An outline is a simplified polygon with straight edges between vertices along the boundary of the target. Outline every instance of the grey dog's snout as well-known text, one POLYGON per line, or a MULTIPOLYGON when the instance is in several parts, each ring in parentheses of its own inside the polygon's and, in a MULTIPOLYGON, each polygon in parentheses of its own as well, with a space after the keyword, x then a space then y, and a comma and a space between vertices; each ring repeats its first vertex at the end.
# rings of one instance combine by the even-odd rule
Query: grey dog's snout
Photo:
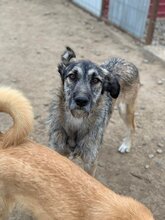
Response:
POLYGON ((80 96, 75 98, 75 102, 79 107, 83 107, 87 105, 88 105, 89 101, 90 100, 86 97, 82 97, 80 96))

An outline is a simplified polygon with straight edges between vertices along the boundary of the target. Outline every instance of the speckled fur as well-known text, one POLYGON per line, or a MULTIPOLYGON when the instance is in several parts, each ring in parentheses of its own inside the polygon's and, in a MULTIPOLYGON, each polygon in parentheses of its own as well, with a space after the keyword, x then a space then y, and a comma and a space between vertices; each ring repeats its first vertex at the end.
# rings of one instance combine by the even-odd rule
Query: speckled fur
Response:
POLYGON ((152 213, 144 205, 133 199, 128 197, 119 195, 107 188, 85 172, 69 160, 56 152, 29 139, 27 137, 33 126, 33 114, 31 106, 27 99, 16 90, 8 89, 0 89, 0 112, 5 112, 10 114, 14 121, 14 125, 5 133, 0 135, 0 220, 84 220, 154 220, 152 213))
MULTIPOLYGON (((113 58, 108 60, 100 66, 90 61, 85 60, 73 61, 69 60, 73 57, 69 56, 68 63, 66 60, 59 65, 59 71, 61 75, 62 82, 61 87, 56 93, 50 107, 49 126, 49 143, 50 147, 56 150, 60 153, 68 157, 73 158, 76 156, 80 156, 84 163, 84 169, 88 172, 93 175, 95 174, 98 156, 101 146, 105 129, 113 111, 114 106, 118 95, 118 82, 120 86, 120 93, 117 102, 120 109, 119 103, 124 102, 126 105, 131 103, 131 109, 134 115, 133 107, 135 102, 139 85, 139 77, 137 68, 133 64, 129 63, 122 59, 118 58, 113 58), (71 109, 70 104, 74 99, 74 94, 76 93, 90 97, 90 111, 88 112, 84 109, 79 112, 82 114, 75 114, 80 111, 74 109, 74 114, 71 109), (101 82, 94 90, 90 82, 91 78, 88 76, 93 72, 97 74, 101 79, 101 82), (71 83, 68 79, 67 75, 74 72, 76 70, 82 77, 74 83, 71 83)), ((131 124, 131 137, 135 126, 131 124)), ((123 111, 120 111, 121 115, 127 124, 128 124, 123 115, 123 111)), ((66 49, 65 56, 66 58, 67 51, 66 49)))

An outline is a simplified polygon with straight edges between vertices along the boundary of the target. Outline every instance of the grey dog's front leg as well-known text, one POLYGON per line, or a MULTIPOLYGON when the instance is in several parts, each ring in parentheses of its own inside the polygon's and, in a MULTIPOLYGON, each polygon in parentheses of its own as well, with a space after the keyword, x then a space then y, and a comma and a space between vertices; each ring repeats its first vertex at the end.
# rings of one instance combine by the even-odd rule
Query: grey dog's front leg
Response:
POLYGON ((90 174, 90 175, 94 177, 96 172, 98 161, 96 156, 96 159, 94 161, 90 162, 88 161, 86 164, 84 161, 84 170, 90 174))
POLYGON ((82 159, 84 163, 84 170, 88 172, 90 175, 95 176, 95 174, 97 167, 98 154, 101 146, 102 140, 102 135, 103 137, 102 130, 103 129, 98 129, 98 128, 93 131, 94 132, 89 132, 89 134, 87 135, 79 142, 77 148, 76 146, 78 153, 82 159))
POLYGON ((68 147, 66 143, 67 143, 67 136, 65 131, 63 131, 65 130, 61 128, 57 128, 55 129, 49 133, 49 144, 50 148, 54 149, 55 150, 59 153, 65 156, 68 156, 70 152, 68 147))
POLYGON ((82 150, 81 157, 84 163, 84 170, 90 174, 90 175, 95 176, 95 174, 97 167, 97 161, 99 150, 101 143, 98 144, 98 139, 97 141, 93 141, 89 140, 91 141, 83 143, 82 142, 79 144, 83 144, 81 146, 81 152, 82 150))

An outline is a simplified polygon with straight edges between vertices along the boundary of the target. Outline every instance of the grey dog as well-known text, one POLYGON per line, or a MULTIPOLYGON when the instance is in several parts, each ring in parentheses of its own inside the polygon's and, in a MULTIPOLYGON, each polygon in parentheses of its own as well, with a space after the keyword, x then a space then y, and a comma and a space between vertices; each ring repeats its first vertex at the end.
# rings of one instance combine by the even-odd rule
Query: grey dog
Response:
POLYGON ((88 60, 73 60, 76 56, 74 51, 71 48, 67 47, 61 58, 61 62, 58 67, 58 71, 61 77, 61 86, 59 90, 56 94, 51 104, 49 119, 49 146, 63 155, 72 158, 79 156, 82 160, 84 165, 84 169, 90 174, 94 176, 96 170, 98 158, 98 153, 101 147, 104 131, 111 116, 116 102, 118 106, 120 115, 126 124, 128 133, 119 149, 120 153, 129 152, 131 147, 134 130, 134 121, 135 101, 137 96, 139 85, 139 78, 138 69, 131 63, 119 58, 113 58, 100 65, 98 65, 88 60))

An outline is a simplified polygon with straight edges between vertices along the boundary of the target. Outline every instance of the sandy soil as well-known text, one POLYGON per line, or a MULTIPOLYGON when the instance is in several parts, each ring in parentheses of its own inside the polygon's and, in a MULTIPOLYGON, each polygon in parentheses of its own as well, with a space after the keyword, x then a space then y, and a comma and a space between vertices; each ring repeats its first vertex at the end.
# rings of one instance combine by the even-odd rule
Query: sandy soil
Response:
POLYGON ((35 128, 31 136, 40 143, 47 144, 47 130, 45 123, 48 113, 48 109, 50 101, 53 96, 52 92, 56 90, 60 81, 59 75, 56 70, 60 55, 66 45, 72 47, 77 53, 77 57, 90 59, 95 62, 100 63, 109 57, 115 56, 124 58, 134 63, 140 69, 141 81, 142 85, 140 91, 138 99, 136 115, 136 122, 137 126, 134 145, 131 152, 128 154, 122 155, 117 152, 117 148, 120 144, 126 130, 122 121, 119 117, 117 111, 115 111, 105 135, 101 158, 97 172, 98 179, 116 192, 134 197, 145 204, 152 209, 157 220, 164 220, 165 216, 165 109, 165 73, 164 71, 165 65, 148 54, 144 50, 139 44, 125 34, 115 29, 114 27, 108 26, 64 0, 0 0, 0 79, 1 85, 8 85, 22 90, 31 101, 34 107, 35 117, 35 128))

